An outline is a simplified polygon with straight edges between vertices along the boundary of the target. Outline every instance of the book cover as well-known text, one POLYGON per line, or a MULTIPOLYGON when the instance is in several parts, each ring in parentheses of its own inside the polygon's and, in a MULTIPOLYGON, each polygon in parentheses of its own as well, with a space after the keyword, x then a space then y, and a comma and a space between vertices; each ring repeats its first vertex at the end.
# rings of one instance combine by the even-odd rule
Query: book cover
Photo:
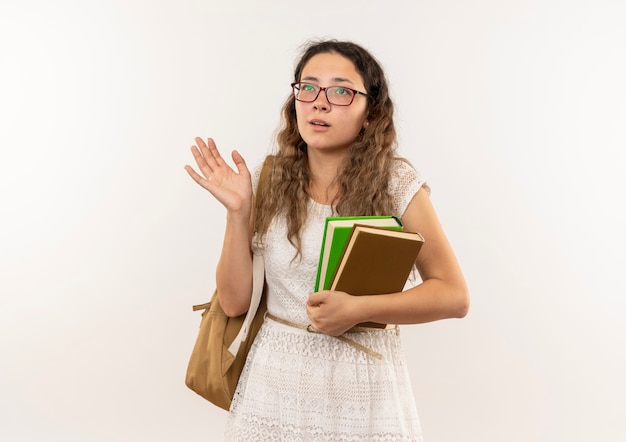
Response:
POLYGON ((370 225, 399 230, 403 228, 399 218, 392 216, 353 216, 351 217, 328 217, 326 220, 319 261, 314 291, 326 290, 330 288, 331 281, 341 257, 346 243, 351 233, 353 225, 357 223, 365 225, 370 225))
MULTIPOLYGON (((423 243, 424 239, 419 233, 393 230, 355 224, 331 283, 331 290, 343 291, 352 295, 375 295, 399 292, 403 290, 423 243)), ((384 324, 366 323, 360 325, 384 327, 384 324)))

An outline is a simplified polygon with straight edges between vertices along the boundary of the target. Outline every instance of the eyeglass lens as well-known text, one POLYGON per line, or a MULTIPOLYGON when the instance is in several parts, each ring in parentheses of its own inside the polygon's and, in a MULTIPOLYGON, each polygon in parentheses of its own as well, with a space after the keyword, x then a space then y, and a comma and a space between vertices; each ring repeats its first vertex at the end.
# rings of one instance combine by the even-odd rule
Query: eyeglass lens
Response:
MULTIPOLYGON (((339 86, 333 86, 325 89, 326 96, 329 102, 329 103, 337 105, 348 105, 352 103, 355 93, 350 89, 339 86)), ((294 86, 294 94, 296 99, 305 102, 311 102, 315 101, 321 91, 320 87, 312 84, 304 83, 300 83, 295 85, 294 86)))

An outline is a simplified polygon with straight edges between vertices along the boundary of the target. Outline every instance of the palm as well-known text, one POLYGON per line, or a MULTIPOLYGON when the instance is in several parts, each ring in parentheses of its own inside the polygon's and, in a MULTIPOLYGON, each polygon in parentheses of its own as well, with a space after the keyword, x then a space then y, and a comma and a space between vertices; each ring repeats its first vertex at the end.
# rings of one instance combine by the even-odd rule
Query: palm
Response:
POLYGON ((209 138, 206 144, 201 138, 196 138, 197 146, 192 146, 191 150, 200 172, 199 174, 190 166, 184 166, 190 176, 200 185, 207 190, 230 211, 249 210, 252 193, 251 177, 244 160, 235 150, 233 154, 233 160, 237 169, 236 171, 227 164, 221 156, 213 140, 209 138))

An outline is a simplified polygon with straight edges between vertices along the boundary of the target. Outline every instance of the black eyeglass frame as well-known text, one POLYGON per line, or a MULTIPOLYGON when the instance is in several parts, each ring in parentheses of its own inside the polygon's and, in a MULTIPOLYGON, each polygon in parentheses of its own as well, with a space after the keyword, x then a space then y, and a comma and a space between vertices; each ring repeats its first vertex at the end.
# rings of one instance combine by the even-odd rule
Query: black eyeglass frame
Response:
POLYGON ((314 102, 318 98, 320 93, 324 91, 327 101, 331 104, 337 106, 348 106, 353 103, 354 99, 357 95, 362 95, 366 97, 370 96, 366 93, 362 92, 355 89, 343 86, 333 86, 323 87, 307 82, 295 82, 291 84, 292 91, 294 98, 298 101, 308 103, 314 102), (351 101, 347 104, 340 104, 332 103, 329 98, 327 92, 328 88, 334 88, 338 87, 349 90, 353 93, 351 101), (296 92, 300 90, 295 88, 300 85, 310 85, 318 89, 316 96, 310 100, 303 100, 297 97, 297 93, 296 92))

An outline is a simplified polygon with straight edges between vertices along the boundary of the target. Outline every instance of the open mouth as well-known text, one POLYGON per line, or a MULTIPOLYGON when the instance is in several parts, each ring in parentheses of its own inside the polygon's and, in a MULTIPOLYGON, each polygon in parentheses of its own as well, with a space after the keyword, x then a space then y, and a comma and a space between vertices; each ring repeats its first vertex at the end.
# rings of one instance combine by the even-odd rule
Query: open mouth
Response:
POLYGON ((315 126, 328 127, 329 127, 329 125, 322 121, 314 120, 309 123, 315 126))

